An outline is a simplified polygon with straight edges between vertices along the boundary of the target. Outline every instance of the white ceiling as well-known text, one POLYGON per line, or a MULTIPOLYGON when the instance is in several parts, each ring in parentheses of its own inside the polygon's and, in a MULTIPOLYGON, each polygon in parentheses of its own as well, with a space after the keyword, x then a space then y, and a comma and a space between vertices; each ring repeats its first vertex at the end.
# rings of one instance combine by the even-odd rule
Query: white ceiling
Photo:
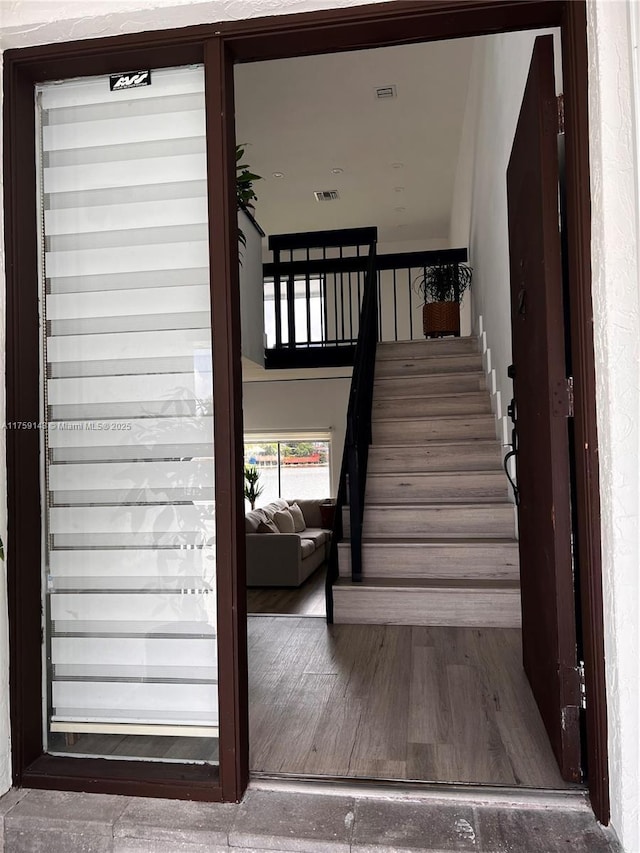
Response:
POLYGON ((256 217, 267 234, 345 227, 378 225, 380 242, 448 239, 451 204, 469 77, 473 39, 467 39, 235 65, 237 141, 247 144, 246 160, 263 179, 257 183, 256 217), (316 202, 313 190, 339 190, 340 201, 316 202), (396 85, 397 98, 377 101, 375 87, 396 85), (285 178, 275 178, 272 172, 284 172, 285 178), (340 174, 331 173, 334 168, 345 170, 340 174))

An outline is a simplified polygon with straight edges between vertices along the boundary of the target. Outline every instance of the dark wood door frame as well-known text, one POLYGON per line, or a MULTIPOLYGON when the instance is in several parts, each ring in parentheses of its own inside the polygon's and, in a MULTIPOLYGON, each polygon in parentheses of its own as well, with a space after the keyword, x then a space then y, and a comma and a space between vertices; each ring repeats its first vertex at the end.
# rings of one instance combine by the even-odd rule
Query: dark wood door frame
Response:
POLYGON ((235 208, 231 190, 233 178, 233 101, 231 63, 361 49, 544 27, 561 27, 565 102, 568 259, 575 397, 577 539, 587 697, 586 738, 589 790, 594 811, 603 824, 609 821, 609 806, 599 492, 591 290, 586 15, 585 0, 416 0, 144 33, 5 51, 4 157, 7 273, 7 420, 38 421, 37 268, 36 261, 33 90, 35 82, 150 67, 165 67, 206 61, 207 97, 211 99, 207 127, 211 187, 210 223, 214 354, 217 359, 214 405, 226 415, 216 427, 216 442, 228 439, 228 459, 217 458, 218 546, 225 562, 220 564, 220 697, 225 746, 221 761, 221 780, 187 778, 193 769, 177 775, 157 765, 131 766, 114 775, 111 761, 43 757, 40 720, 40 599, 31 588, 35 572, 39 581, 40 547, 32 533, 40 511, 37 437, 8 434, 9 571, 14 779, 19 784, 156 795, 235 799, 243 793, 248 776, 248 750, 244 584, 244 549, 240 473, 242 433, 238 291, 235 269, 236 251, 235 208))

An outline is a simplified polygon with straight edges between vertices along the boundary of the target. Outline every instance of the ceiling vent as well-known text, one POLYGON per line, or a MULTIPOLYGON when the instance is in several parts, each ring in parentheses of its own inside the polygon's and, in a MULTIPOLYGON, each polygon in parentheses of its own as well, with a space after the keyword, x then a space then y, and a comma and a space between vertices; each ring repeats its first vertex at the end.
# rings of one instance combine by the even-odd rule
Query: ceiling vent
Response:
POLYGON ((375 95, 377 99, 389 99, 397 97, 396 85, 389 85, 387 86, 377 87, 375 90, 375 95))
POLYGON ((339 194, 337 190, 332 190, 328 191, 314 191, 314 196, 317 201, 333 201, 339 199, 339 194))

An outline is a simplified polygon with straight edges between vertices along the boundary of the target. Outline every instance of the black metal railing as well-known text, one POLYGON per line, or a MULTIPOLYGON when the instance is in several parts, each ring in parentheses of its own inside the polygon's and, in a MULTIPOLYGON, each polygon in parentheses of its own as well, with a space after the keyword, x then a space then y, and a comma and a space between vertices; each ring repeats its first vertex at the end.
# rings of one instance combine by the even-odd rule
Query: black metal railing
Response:
POLYGON ((363 286, 362 306, 359 318, 359 335, 356 348, 347 415, 347 426, 328 567, 326 591, 328 621, 333 622, 333 585, 339 576, 339 555, 338 544, 344 537, 343 509, 348 504, 349 522, 349 537, 351 561, 351 579, 355 582, 362 582, 362 531, 368 455, 372 437, 371 422, 376 347, 378 336, 378 304, 375 243, 370 250, 363 286))
POLYGON ((402 253, 378 254, 377 259, 377 271, 379 330, 379 341, 396 341, 415 340, 423 338, 422 313, 423 302, 416 285, 428 267, 443 264, 455 264, 467 262, 467 250, 458 248, 402 253))
MULTIPOLYGON (((268 340, 264 363, 267 368, 347 366, 353 365, 360 328, 363 293, 371 239, 375 240, 375 228, 364 228, 272 236, 269 242, 275 261, 264 265, 265 287, 265 324, 268 340)), ((376 283, 378 310, 378 341, 416 340, 422 337, 421 301, 416 284, 427 267, 441 263, 463 263, 468 255, 464 248, 378 255, 376 263, 376 283)))
POLYGON ((269 240, 269 247, 273 254, 273 262, 264 265, 265 291, 265 328, 267 336, 265 367, 343 366, 352 364, 359 332, 359 318, 369 247, 376 242, 377 229, 372 227, 271 236, 269 240))

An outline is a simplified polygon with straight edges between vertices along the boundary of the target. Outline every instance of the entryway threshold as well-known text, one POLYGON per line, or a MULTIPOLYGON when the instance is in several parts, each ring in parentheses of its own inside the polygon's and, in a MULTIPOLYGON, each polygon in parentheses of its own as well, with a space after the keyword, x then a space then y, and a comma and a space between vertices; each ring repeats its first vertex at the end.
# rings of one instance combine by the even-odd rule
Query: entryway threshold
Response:
POLYGON ((580 809, 569 796, 564 804, 479 803, 468 801, 389 796, 384 789, 367 788, 367 796, 360 793, 365 786, 354 784, 353 791, 329 781, 315 790, 296 791, 276 788, 277 780, 254 780, 240 804, 221 804, 43 790, 13 790, 0 799, 0 851, 7 853, 146 853, 263 853, 270 850, 285 853, 505 853, 567 853, 621 853, 613 834, 599 825, 584 799, 580 809))
POLYGON ((449 783, 396 779, 256 772, 251 774, 249 789, 256 790, 346 796, 365 799, 372 798, 450 803, 458 802, 486 806, 551 809, 556 808, 566 811, 592 811, 586 789, 579 785, 565 789, 549 789, 463 783, 449 783))
POLYGON ((367 798, 374 797, 404 800, 430 800, 434 802, 462 802, 480 805, 510 805, 528 808, 560 808, 571 811, 591 810, 587 790, 581 785, 576 785, 571 788, 532 788, 503 785, 481 785, 465 782, 428 782, 415 779, 390 779, 353 776, 302 775, 295 773, 263 773, 251 773, 249 788, 264 791, 289 791, 293 793, 313 793, 367 798))

